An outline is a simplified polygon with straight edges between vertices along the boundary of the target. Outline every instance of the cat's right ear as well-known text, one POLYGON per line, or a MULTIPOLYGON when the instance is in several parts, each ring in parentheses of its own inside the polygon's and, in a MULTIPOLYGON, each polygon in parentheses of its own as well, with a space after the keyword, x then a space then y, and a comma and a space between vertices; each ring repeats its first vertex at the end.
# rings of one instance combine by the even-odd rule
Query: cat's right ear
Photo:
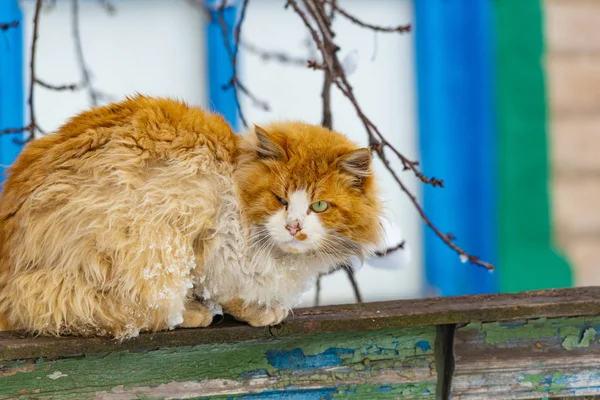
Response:
POLYGON ((271 138, 269 134, 261 127, 257 125, 254 125, 254 129, 256 136, 258 140, 258 144, 257 151, 259 158, 264 159, 275 159, 279 160, 287 158, 287 156, 283 148, 271 138))

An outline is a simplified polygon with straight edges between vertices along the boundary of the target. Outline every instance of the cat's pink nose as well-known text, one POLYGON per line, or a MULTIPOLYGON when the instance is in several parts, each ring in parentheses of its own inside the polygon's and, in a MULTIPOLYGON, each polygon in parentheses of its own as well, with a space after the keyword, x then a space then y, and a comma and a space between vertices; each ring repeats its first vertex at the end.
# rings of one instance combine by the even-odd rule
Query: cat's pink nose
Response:
POLYGON ((286 229, 289 231, 292 236, 295 236, 301 229, 301 227, 296 223, 291 223, 293 224, 288 224, 286 225, 286 229))

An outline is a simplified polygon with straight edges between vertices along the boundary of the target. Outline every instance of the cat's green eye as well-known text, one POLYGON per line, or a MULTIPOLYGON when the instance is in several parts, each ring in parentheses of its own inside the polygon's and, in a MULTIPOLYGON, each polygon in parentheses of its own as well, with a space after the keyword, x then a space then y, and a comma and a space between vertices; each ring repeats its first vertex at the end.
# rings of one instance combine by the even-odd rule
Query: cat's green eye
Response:
POLYGON ((275 195, 275 196, 280 203, 285 206, 289 205, 288 204, 288 201, 282 198, 277 195, 275 195))
POLYGON ((325 201, 318 201, 316 202, 311 204, 311 206, 310 206, 312 210, 318 213, 321 213, 325 211, 329 208, 329 203, 325 201))

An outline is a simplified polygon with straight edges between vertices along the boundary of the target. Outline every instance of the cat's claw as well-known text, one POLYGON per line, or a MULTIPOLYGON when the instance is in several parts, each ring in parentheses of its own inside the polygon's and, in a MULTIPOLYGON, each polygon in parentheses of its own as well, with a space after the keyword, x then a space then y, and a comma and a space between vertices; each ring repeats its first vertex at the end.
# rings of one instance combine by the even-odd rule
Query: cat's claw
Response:
POLYGON ((184 312, 183 313, 183 322, 177 327, 186 328, 206 327, 211 324, 213 319, 213 315, 211 311, 205 306, 197 302, 192 302, 187 304, 184 312))

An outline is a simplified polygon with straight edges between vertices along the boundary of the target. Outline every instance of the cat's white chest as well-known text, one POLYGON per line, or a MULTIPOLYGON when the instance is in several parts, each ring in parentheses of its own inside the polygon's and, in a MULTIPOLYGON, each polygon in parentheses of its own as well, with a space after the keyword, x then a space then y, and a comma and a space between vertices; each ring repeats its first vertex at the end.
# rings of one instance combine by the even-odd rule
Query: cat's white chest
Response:
POLYGON ((284 308, 291 308, 298 305, 301 295, 313 286, 315 279, 321 268, 321 263, 316 264, 308 262, 300 257, 288 256, 282 259, 278 259, 268 256, 264 260, 263 268, 254 271, 253 275, 254 279, 252 283, 242 290, 242 297, 250 301, 254 301, 267 304, 273 303, 281 305, 284 308))

